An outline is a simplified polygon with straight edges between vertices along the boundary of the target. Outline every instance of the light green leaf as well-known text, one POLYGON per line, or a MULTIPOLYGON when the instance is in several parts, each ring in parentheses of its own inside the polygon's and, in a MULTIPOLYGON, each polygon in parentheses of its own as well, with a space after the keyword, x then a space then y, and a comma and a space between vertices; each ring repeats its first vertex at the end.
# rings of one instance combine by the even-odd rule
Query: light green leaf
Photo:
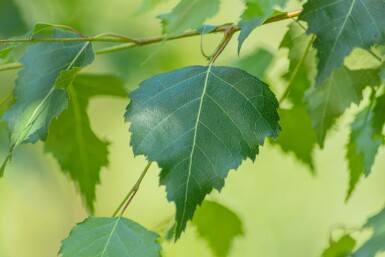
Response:
POLYGON ((246 8, 244 12, 241 17, 241 19, 238 25, 241 29, 240 34, 238 38, 238 54, 245 40, 255 28, 259 27, 266 19, 276 12, 274 9, 276 6, 285 7, 287 0, 245 0, 246 8))
POLYGON ((385 95, 383 95, 377 99, 374 99, 372 104, 357 114, 354 121, 351 126, 351 131, 349 143, 347 146, 347 158, 349 163, 350 175, 350 183, 347 198, 348 200, 355 186, 362 174, 369 175, 377 153, 380 146, 383 142, 382 131, 385 121, 385 95))
POLYGON ((281 147, 283 151, 288 152, 293 152, 297 158, 305 164, 307 164, 312 171, 314 171, 313 156, 313 152, 315 145, 317 141, 316 135, 312 127, 311 119, 308 114, 305 106, 301 105, 296 105, 291 109, 285 110, 283 109, 279 110, 279 114, 282 126, 282 130, 279 136, 276 140, 271 140, 272 144, 277 144, 281 147))
POLYGON ((187 221, 192 218, 197 205, 201 204, 206 195, 214 188, 220 190, 224 185, 224 180, 230 169, 236 169, 246 157, 254 160, 259 150, 259 146, 263 144, 266 136, 277 137, 280 130, 277 111, 278 103, 273 93, 269 90, 268 86, 253 76, 240 69, 228 67, 202 66, 191 66, 185 68, 157 75, 141 83, 140 87, 131 93, 131 101, 126 114, 126 120, 132 122, 130 128, 132 133, 131 142, 135 155, 143 154, 147 156, 149 161, 156 161, 162 169, 160 176, 160 183, 166 186, 168 200, 176 203, 176 238, 179 238, 186 225, 187 221))
POLYGON ((81 192, 85 199, 86 204, 89 210, 93 213, 94 209, 93 203, 95 199, 95 187, 100 182, 99 173, 101 168, 108 165, 108 161, 107 157, 108 153, 108 142, 102 140, 97 137, 91 129, 87 109, 90 98, 96 96, 113 96, 126 97, 126 93, 123 82, 113 76, 105 75, 78 75, 74 81, 68 88, 69 97, 70 97, 68 108, 60 115, 58 119, 53 121, 50 127, 50 132, 45 144, 45 152, 51 152, 58 161, 63 171, 68 172, 73 180, 78 183, 81 192))
POLYGON ((290 62, 288 71, 283 77, 288 83, 286 87, 290 88, 289 94, 287 96, 293 104, 303 104, 304 92, 309 88, 310 88, 315 77, 316 69, 316 60, 315 56, 316 52, 314 49, 310 48, 313 38, 305 33, 303 29, 296 23, 292 23, 287 27, 289 28, 280 45, 280 48, 284 48, 288 49, 288 58, 290 62))
POLYGON ((137 14, 142 14, 148 11, 149 11, 158 5, 163 2, 166 2, 166 0, 143 0, 142 3, 137 12, 137 14))
MULTIPOLYGON (((59 89, 56 84, 56 80, 60 81, 61 72, 70 70, 77 67, 83 67, 89 64, 93 61, 94 56, 90 42, 65 42, 51 43, 37 43, 29 47, 26 53, 21 60, 24 67, 19 71, 14 91, 16 101, 3 117, 8 122, 8 126, 10 133, 10 153, 14 148, 23 143, 34 143, 40 140, 46 140, 49 125, 52 119, 57 117, 67 106, 67 94, 62 83, 59 89)), ((78 37, 76 33, 54 30, 53 35, 54 38, 73 37, 78 37)))
POLYGON ((318 67, 318 72, 316 81, 318 85, 331 76, 334 69, 342 65, 345 57, 356 47, 360 47, 366 49, 370 49, 373 45, 385 43, 385 21, 384 17, 385 9, 385 5, 383 0, 341 0, 337 1, 333 0, 309 0, 303 7, 303 11, 299 18, 309 23, 308 33, 313 33, 317 36, 314 42, 314 47, 318 50, 317 55, 319 60, 318 67))
POLYGON ((351 254, 354 248, 356 243, 354 239, 349 235, 343 235, 339 240, 335 241, 332 239, 330 240, 330 244, 328 248, 323 252, 322 257, 347 257, 351 256, 351 254))
POLYGON ((202 24, 197 30, 201 35, 208 34, 215 30, 218 26, 214 25, 206 24, 202 24))
POLYGON ((267 69, 268 69, 271 64, 273 60, 273 55, 269 50, 262 48, 258 48, 252 53, 239 59, 234 65, 234 66, 244 70, 262 80, 265 78, 267 69))
POLYGON ((219 10, 219 6, 220 2, 219 0, 193 0, 195 1, 187 0, 181 0, 178 5, 173 8, 173 10, 169 13, 159 15, 158 18, 162 20, 164 34, 171 35, 176 35, 180 34, 189 29, 197 29, 206 19, 211 17, 215 15, 219 10))
POLYGON ((204 201, 201 207, 197 209, 197 210, 192 223, 197 229, 198 233, 202 238, 206 239, 210 247, 216 256, 221 257, 227 256, 235 238, 244 234, 242 222, 238 216, 233 211, 222 205, 211 201, 204 201))
POLYGON ((358 104, 362 98, 362 90, 367 86, 375 86, 381 84, 378 75, 378 70, 350 70, 344 66, 339 68, 334 70, 329 78, 324 81, 319 87, 313 87, 306 92, 305 99, 308 105, 308 112, 312 119, 312 123, 317 135, 317 139, 320 146, 323 147, 325 138, 328 131, 335 122, 337 118, 341 116, 352 103, 358 104))
POLYGON ((375 257, 377 253, 384 252, 385 250, 385 209, 382 209, 379 213, 368 219, 368 220, 364 227, 366 228, 370 228, 374 231, 371 237, 353 253, 352 257, 375 257))
POLYGON ((62 241, 62 245, 59 253, 64 257, 150 257, 160 257, 160 252, 161 248, 156 240, 159 236, 155 233, 150 231, 138 224, 128 219, 121 217, 111 218, 91 217, 78 224, 73 229, 67 238, 62 241))

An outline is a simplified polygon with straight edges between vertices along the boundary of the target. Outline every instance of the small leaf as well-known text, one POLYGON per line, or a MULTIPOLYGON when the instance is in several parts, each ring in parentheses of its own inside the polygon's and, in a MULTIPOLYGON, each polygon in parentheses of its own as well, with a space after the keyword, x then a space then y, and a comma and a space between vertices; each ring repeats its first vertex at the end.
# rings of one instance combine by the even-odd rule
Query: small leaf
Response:
POLYGON ((347 257, 351 256, 351 254, 354 248, 356 243, 354 239, 349 235, 343 235, 339 240, 335 241, 331 239, 329 247, 323 252, 322 257, 347 257))
POLYGON ((319 87, 313 87, 306 92, 305 99, 308 105, 308 112, 312 119, 312 123, 317 135, 317 140, 321 148, 323 148, 326 135, 328 131, 332 126, 337 118, 341 116, 352 103, 358 104, 362 99, 362 90, 367 86, 375 86, 381 84, 378 75, 378 70, 350 70, 344 66, 341 67, 333 71, 330 77, 323 82, 319 87))
POLYGON ((273 93, 269 90, 268 86, 253 76, 237 68, 208 66, 192 66, 155 76, 141 83, 140 87, 129 95, 132 100, 127 109, 126 120, 131 122, 130 131, 132 132, 131 143, 135 155, 143 154, 147 156, 149 161, 156 161, 162 169, 160 176, 160 183, 166 186, 168 200, 176 202, 176 238, 178 239, 185 228, 188 220, 192 218, 197 205, 201 204, 206 195, 214 188, 220 190, 224 184, 224 180, 230 169, 236 169, 246 157, 254 160, 266 136, 277 137, 280 130, 277 111, 278 103, 273 93))
POLYGON ((181 0, 178 5, 174 7, 172 11, 169 13, 159 15, 158 18, 162 20, 164 34, 171 35, 176 35, 180 34, 188 29, 197 29, 206 19, 211 17, 215 15, 219 10, 219 0, 193 0, 195 1, 187 0, 181 0))
POLYGON ((351 126, 351 131, 349 143, 347 147, 347 158, 349 163, 350 175, 350 184, 347 196, 347 200, 350 197, 359 178, 364 174, 367 176, 369 175, 377 153, 380 146, 383 142, 382 131, 385 121, 385 95, 383 95, 377 99, 371 100, 375 102, 356 115, 355 119, 351 126))
POLYGON ((293 109, 283 110, 285 109, 279 110, 279 114, 282 126, 282 130, 279 136, 276 140, 271 140, 272 144, 277 144, 281 147, 284 152, 293 152, 297 158, 305 164, 307 164, 312 171, 314 171, 313 156, 313 152, 315 145, 317 141, 316 135, 311 125, 312 125, 311 120, 308 114, 305 106, 297 105, 292 108, 293 109))
POLYGON ((274 57, 272 53, 268 50, 263 48, 258 48, 252 53, 239 59, 234 65, 239 68, 244 70, 262 80, 265 78, 267 69, 269 68, 272 62, 274 57))
POLYGON ((237 25, 242 29, 238 38, 238 54, 245 40, 255 28, 259 27, 267 18, 271 16, 276 12, 273 8, 277 6, 284 7, 287 1, 285 0, 245 0, 246 8, 244 12, 241 17, 241 21, 237 25))
POLYGON ((62 245, 59 253, 64 257, 134 257, 160 257, 160 252, 161 248, 156 240, 159 236, 155 233, 150 231, 138 224, 128 219, 121 217, 109 218, 91 217, 78 224, 73 229, 68 237, 62 241, 62 245))
POLYGON ((371 228, 374 232, 370 238, 353 253, 352 257, 373 257, 377 256, 376 253, 385 252, 385 208, 379 212, 379 213, 368 219, 368 220, 364 227, 367 228, 371 228))
POLYGON ((316 71, 316 65, 315 50, 309 47, 313 40, 311 36, 306 35, 303 29, 296 23, 292 23, 287 27, 289 28, 280 45, 280 48, 284 48, 288 49, 288 58, 290 62, 288 73, 285 73, 283 77, 288 83, 286 87, 290 88, 290 91, 287 97, 290 99, 293 104, 303 104, 304 92, 309 88, 310 88, 314 79, 316 71))
POLYGON ((211 201, 204 201, 201 207, 197 209, 197 210, 192 223, 196 227, 199 234, 202 238, 206 239, 210 247, 216 256, 220 257, 227 256, 235 238, 244 234, 242 222, 238 216, 233 211, 222 205, 211 201))
POLYGON ((95 135, 90 126, 89 118, 87 112, 88 103, 91 97, 98 96, 116 96, 125 97, 126 95, 123 82, 113 76, 103 75, 79 75, 69 87, 68 91, 70 98, 68 109, 61 114, 58 119, 53 121, 50 127, 50 131, 45 146, 45 152, 51 152, 58 161, 63 171, 68 172, 73 180, 79 184, 80 191, 85 198, 86 205, 92 213, 94 209, 93 203, 95 199, 95 187, 100 182, 99 173, 102 167, 108 166, 108 161, 107 157, 108 153, 108 142, 101 140, 95 135))
POLYGON ((318 50, 317 55, 319 61, 318 65, 317 86, 331 75, 334 69, 342 65, 345 57, 356 47, 360 47, 366 49, 370 49, 373 45, 385 43, 385 21, 384 17, 385 9, 385 5, 383 0, 363 0, 359 1, 353 0, 342 0, 338 1, 332 0, 309 0, 303 7, 303 11, 299 18, 309 23, 308 33, 312 33, 316 34, 316 38, 314 42, 314 47, 318 50))
MULTIPOLYGON (((94 56, 90 42, 63 42, 51 43, 37 43, 29 47, 26 53, 21 60, 24 67, 19 71, 14 91, 16 101, 3 117, 8 122, 8 126, 10 133, 10 153, 14 148, 23 143, 34 143, 40 140, 46 140, 49 125, 52 119, 57 117, 67 106, 67 95, 64 84, 60 84, 60 88, 56 86, 56 81, 60 79, 62 71, 71 71, 71 69, 78 67, 83 67, 89 64, 93 61, 94 56)), ((76 33, 54 30, 53 34, 53 38, 79 37, 76 33)))

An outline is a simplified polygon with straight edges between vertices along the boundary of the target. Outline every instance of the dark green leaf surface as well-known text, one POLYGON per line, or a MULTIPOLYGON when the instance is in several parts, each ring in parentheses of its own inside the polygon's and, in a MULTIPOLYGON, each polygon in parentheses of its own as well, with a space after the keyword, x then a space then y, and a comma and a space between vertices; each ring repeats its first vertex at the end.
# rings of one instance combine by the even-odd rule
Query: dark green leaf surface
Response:
POLYGON ((293 104, 302 104, 305 91, 310 88, 315 77, 316 69, 316 65, 315 50, 308 47, 311 45, 313 38, 305 33, 303 29, 296 23, 292 23, 288 26, 288 30, 283 39, 279 47, 288 49, 288 58, 290 62, 288 72, 284 74, 283 78, 288 82, 287 86, 291 90, 287 96, 293 104))
POLYGON ((385 9, 385 4, 384 0, 325 0, 321 1, 317 0, 309 0, 303 7, 303 11, 300 18, 308 23, 308 33, 313 33, 317 35, 313 46, 318 50, 317 55, 319 60, 318 67, 317 84, 319 84, 329 77, 334 69, 342 65, 344 59, 354 48, 358 47, 366 49, 370 49, 373 45, 385 43, 385 21, 384 17, 385 9))
POLYGON ((373 229, 373 233, 371 237, 360 247, 353 253, 352 257, 375 257, 377 253, 385 251, 385 209, 374 216, 368 219, 368 220, 364 227, 373 229))
POLYGON ((68 172, 73 180, 77 182, 81 192, 85 199, 86 204, 89 210, 93 212, 93 203, 95 199, 95 188, 99 181, 99 173, 101 168, 108 165, 108 161, 107 157, 108 153, 108 142, 102 140, 97 137, 91 129, 87 111, 88 103, 91 97, 98 96, 111 96, 126 97, 126 93, 123 82, 113 76, 105 75, 78 75, 72 84, 68 87, 68 91, 70 98, 67 110, 62 113, 57 120, 53 121, 50 127, 50 132, 45 144, 45 152, 51 152, 58 161, 63 171, 68 172))
POLYGON ((377 99, 374 99, 374 104, 364 109, 364 110, 357 114, 354 121, 351 126, 350 140, 347 149, 347 158, 349 163, 350 175, 350 183, 347 198, 349 198, 353 190, 361 175, 365 174, 367 177, 369 174, 377 153, 380 146, 383 142, 382 131, 385 121, 385 95, 383 95, 377 99))
POLYGON ((362 90, 367 86, 375 86, 381 84, 378 75, 378 70, 350 70, 344 66, 341 67, 333 71, 330 77, 323 82, 319 87, 313 87, 306 92, 305 100, 308 105, 308 112, 312 119, 312 123, 317 135, 317 139, 320 146, 323 147, 325 138, 328 130, 331 128, 337 118, 341 116, 352 103, 358 104, 362 98, 362 90))
POLYGON ((238 52, 239 52, 245 40, 255 28, 259 27, 265 20, 275 12, 273 7, 279 6, 284 7, 287 1, 285 0, 245 0, 246 8, 244 12, 241 17, 241 19, 238 25, 241 29, 238 39, 239 42, 238 47, 238 52))
POLYGON ((160 247, 156 240, 159 236, 155 233, 150 231, 138 224, 128 219, 121 217, 111 218, 89 217, 74 227, 69 236, 62 241, 62 245, 59 253, 63 257, 160 257, 160 247))
POLYGON ((228 256, 229 251, 233 242, 236 237, 243 235, 243 227, 242 222, 238 216, 233 211, 222 205, 211 201, 204 201, 201 207, 197 209, 196 213, 192 222, 195 226, 200 236, 206 240, 216 256, 221 257, 228 256))
MULTIPOLYGON (((67 106, 67 94, 62 83, 59 89, 56 85, 56 81, 60 80, 61 72, 70 70, 76 67, 83 67, 89 64, 93 61, 94 56, 90 42, 67 42, 63 43, 37 43, 29 47, 26 53, 21 60, 23 67, 19 72, 14 91, 16 101, 3 117, 8 123, 10 134, 11 153, 15 147, 23 143, 34 143, 40 140, 46 140, 49 125, 52 119, 58 116, 67 106)), ((78 37, 75 33, 56 30, 52 34, 53 38, 74 37, 78 37)))
POLYGON ((192 218, 197 205, 201 204, 204 198, 213 188, 220 190, 224 185, 224 180, 230 169, 236 169, 244 159, 248 157, 254 160, 266 136, 277 137, 280 128, 277 122, 279 118, 276 110, 278 106, 277 100, 266 84, 246 72, 236 68, 208 66, 192 66, 155 76, 141 83, 140 87, 130 95, 132 100, 126 114, 126 120, 132 122, 130 128, 132 133, 131 142, 135 155, 143 154, 147 156, 149 161, 156 161, 161 168, 160 181, 162 185, 166 185, 168 199, 176 203, 176 238, 179 238, 186 225, 187 221, 192 218))
POLYGON ((308 114, 305 106, 297 105, 291 109, 285 110, 283 109, 279 110, 279 114, 282 126, 282 130, 277 140, 272 140, 272 144, 277 144, 281 147, 283 151, 288 152, 293 152, 298 159, 309 166, 311 170, 314 170, 313 157, 313 151, 317 141, 316 135, 312 127, 311 119, 308 114))
POLYGON ((0 35, 4 38, 8 37, 15 36, 25 33, 28 29, 26 24, 23 18, 15 1, 13 0, 1 0, 0 3, 0 35))
POLYGON ((347 257, 351 256, 351 254, 354 248, 356 243, 354 239, 349 235, 343 235, 339 240, 335 241, 331 239, 329 247, 323 252, 322 257, 347 257))
POLYGON ((177 35, 189 29, 197 29, 206 19, 211 17, 215 15, 219 10, 219 6, 220 2, 219 0, 193 0, 195 1, 187 0, 181 0, 178 5, 174 7, 170 13, 162 14, 157 17, 162 20, 163 28, 163 32, 168 35, 177 35))

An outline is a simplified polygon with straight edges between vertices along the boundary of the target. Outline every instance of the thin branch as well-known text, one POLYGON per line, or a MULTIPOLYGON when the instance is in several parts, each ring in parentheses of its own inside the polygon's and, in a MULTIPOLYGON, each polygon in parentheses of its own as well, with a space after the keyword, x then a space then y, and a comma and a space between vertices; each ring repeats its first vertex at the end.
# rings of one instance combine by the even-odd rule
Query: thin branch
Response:
POLYGON ((122 210, 120 216, 122 216, 130 203, 135 195, 139 189, 139 187, 143 179, 150 167, 152 163, 153 162, 149 162, 144 169, 141 175, 135 184, 131 189, 118 207, 113 214, 112 217, 115 217, 119 211, 123 206, 126 202, 126 204, 122 210))
POLYGON ((20 63, 14 62, 16 63, 9 63, 2 65, 0 65, 0 71, 4 71, 9 70, 19 69, 23 67, 24 66, 20 63))
MULTIPOLYGON (((164 36, 144 38, 134 38, 116 34, 112 33, 104 33, 94 37, 68 38, 36 38, 14 39, 0 39, 0 43, 4 43, 27 42, 31 43, 40 42, 76 42, 81 41, 104 42, 118 42, 122 43, 126 42, 130 42, 136 45, 144 45, 156 43, 163 41, 168 41, 172 40, 200 35, 199 31, 190 31, 177 36, 164 36), (106 36, 115 38, 105 38, 106 36)), ((284 20, 294 17, 298 16, 303 10, 296 10, 280 15, 276 16, 266 20, 263 24, 267 24, 284 20)), ((214 30, 209 33, 213 33, 224 32, 228 31, 229 27, 233 27, 234 31, 238 31, 241 29, 234 25, 226 25, 224 26, 219 26, 214 30)))
POLYGON ((234 33, 237 31, 238 27, 234 26, 229 26, 227 30, 226 32, 225 30, 224 36, 221 42, 218 46, 216 50, 210 59, 210 64, 213 64, 226 47, 230 41, 234 33))

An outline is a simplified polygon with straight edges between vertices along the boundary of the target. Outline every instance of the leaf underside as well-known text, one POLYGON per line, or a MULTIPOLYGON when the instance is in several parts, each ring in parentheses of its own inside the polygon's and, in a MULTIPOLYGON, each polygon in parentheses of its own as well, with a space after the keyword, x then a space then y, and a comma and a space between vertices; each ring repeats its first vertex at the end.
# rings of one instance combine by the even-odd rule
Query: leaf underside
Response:
POLYGON ((224 185, 224 180, 230 169, 236 169, 245 158, 254 159, 266 136, 277 137, 280 130, 277 111, 278 103, 273 93, 269 90, 268 86, 253 76, 237 68, 208 66, 192 66, 155 76, 141 83, 140 87, 129 95, 132 100, 127 109, 126 120, 131 122, 130 131, 132 133, 131 142, 135 155, 143 154, 148 157, 148 161, 156 161, 161 168, 160 183, 166 186, 168 200, 176 203, 176 238, 179 238, 186 225, 187 221, 192 218, 197 205, 201 204, 204 198, 213 188, 220 190, 224 185))

